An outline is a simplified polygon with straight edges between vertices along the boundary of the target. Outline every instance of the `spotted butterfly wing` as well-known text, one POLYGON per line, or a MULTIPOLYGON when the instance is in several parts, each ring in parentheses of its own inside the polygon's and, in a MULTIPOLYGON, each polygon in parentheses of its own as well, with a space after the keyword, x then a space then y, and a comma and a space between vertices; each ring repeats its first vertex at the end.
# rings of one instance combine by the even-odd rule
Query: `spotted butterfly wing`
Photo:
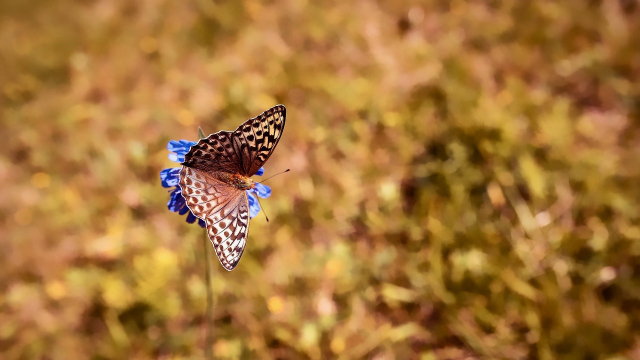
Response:
POLYGON ((245 248, 249 225, 248 200, 245 192, 217 179, 204 171, 183 166, 180 173, 180 185, 188 206, 195 216, 205 221, 208 236, 223 267, 230 271, 234 269, 243 253, 245 248))
POLYGON ((263 165, 269 158, 275 149, 281 137, 285 125, 286 115, 286 108, 282 105, 277 105, 255 118, 248 120, 234 131, 234 148, 240 156, 240 165, 245 176, 253 176, 263 165))
POLYGON ((212 134, 191 147, 185 158, 180 174, 180 186, 188 207, 197 217, 205 221, 208 235, 219 259, 224 268, 230 271, 236 267, 245 249, 249 226, 249 207, 246 191, 234 186, 232 179, 236 176, 250 177, 258 171, 272 154, 282 134, 286 118, 286 108, 282 105, 277 105, 258 116, 248 120, 233 132, 223 131, 212 134))

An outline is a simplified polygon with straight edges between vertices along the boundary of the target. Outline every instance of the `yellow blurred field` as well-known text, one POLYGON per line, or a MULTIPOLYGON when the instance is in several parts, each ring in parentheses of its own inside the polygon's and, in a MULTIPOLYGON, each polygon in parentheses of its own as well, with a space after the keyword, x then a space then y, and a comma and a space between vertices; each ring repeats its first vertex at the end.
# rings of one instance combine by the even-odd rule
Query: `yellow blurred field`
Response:
POLYGON ((0 359, 202 359, 209 345, 216 359, 601 359, 640 359, 640 4, 637 0, 499 1, 246 1, 2 0, 0 6, 0 359), (247 248, 236 270, 227 273, 213 257, 214 342, 206 344, 206 292, 203 229, 167 210, 168 192, 160 184, 159 171, 176 165, 167 159, 168 140, 197 140, 198 125, 208 134, 229 129, 279 103, 287 106, 287 123, 281 142, 265 167, 267 176, 291 167, 291 172, 268 181, 274 196, 261 202, 271 220, 253 218, 247 248))

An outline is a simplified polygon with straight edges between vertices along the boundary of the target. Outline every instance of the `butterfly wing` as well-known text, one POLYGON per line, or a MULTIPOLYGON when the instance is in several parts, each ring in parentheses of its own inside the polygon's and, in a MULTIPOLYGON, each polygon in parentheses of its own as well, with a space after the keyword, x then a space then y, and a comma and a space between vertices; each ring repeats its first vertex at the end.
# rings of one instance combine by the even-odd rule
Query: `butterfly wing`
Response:
POLYGON ((272 154, 282 135, 286 119, 286 109, 284 105, 277 105, 254 118, 248 120, 236 129, 233 133, 233 138, 234 148, 238 155, 239 165, 243 174, 247 176, 253 176, 264 164, 272 154))
POLYGON ((183 166, 180 173, 180 186, 187 205, 194 215, 205 221, 208 235, 212 243, 221 264, 226 270, 231 271, 236 267, 245 249, 249 226, 249 208, 246 192, 235 188, 209 175, 201 170, 183 166))
POLYGON ((235 136, 233 132, 223 131, 219 131, 201 140, 190 148, 185 156, 185 160, 182 165, 207 172, 224 172, 232 174, 243 173, 241 166, 242 163, 239 154, 234 147, 237 142, 234 138, 235 136))
POLYGON ((240 126, 234 132, 222 131, 215 133, 193 145, 185 156, 183 165, 209 172, 214 171, 253 176, 264 164, 272 154, 282 135, 286 119, 286 108, 282 105, 277 105, 254 118, 248 120, 240 126))

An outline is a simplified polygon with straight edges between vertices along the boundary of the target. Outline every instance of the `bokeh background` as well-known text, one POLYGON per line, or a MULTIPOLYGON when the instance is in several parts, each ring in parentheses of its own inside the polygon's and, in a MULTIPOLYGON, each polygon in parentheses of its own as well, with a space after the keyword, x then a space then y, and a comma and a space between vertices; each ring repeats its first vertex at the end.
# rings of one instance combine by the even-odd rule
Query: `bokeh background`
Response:
POLYGON ((3 0, 0 4, 0 358, 5 359, 202 359, 209 345, 220 359, 640 359, 640 41, 640 5, 636 0, 502 1, 331 1, 91 0, 75 1, 3 0), (207 290, 202 229, 167 209, 168 192, 160 186, 159 170, 171 166, 166 145, 170 139, 197 140, 198 125, 208 133, 234 129, 243 121, 280 102, 288 107, 288 121, 280 144, 266 166, 266 176, 291 167, 291 173, 270 180, 274 195, 262 203, 271 219, 253 218, 247 249, 235 272, 227 272, 212 258, 213 342, 205 344, 207 290))

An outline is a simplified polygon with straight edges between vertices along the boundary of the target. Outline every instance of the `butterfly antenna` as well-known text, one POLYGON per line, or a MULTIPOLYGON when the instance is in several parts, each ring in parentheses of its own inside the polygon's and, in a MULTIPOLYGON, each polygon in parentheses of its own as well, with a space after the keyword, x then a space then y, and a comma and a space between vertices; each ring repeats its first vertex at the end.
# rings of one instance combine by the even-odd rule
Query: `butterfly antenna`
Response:
POLYGON ((276 176, 290 171, 290 169, 288 169, 286 170, 271 176, 268 178, 264 180, 259 182, 259 183, 263 183, 268 180, 276 176))
POLYGON ((265 209, 261 204, 258 196, 255 196, 256 199, 258 199, 259 204, 265 217, 267 222, 269 222, 269 219, 266 213, 265 209))

